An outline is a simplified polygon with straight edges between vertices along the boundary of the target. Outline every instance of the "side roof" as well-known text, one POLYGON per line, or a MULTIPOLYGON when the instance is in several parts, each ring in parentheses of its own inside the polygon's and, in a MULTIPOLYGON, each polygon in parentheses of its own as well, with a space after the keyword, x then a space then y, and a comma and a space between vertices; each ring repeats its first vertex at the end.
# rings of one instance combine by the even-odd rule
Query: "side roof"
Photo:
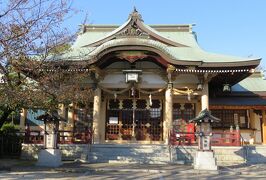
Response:
POLYGON ((240 93, 251 92, 257 93, 264 92, 266 95, 266 80, 263 72, 259 71, 256 71, 250 76, 244 79, 238 83, 236 85, 232 86, 232 92, 236 92, 240 93))
POLYGON ((71 51, 57 58, 59 60, 68 60, 72 61, 83 60, 89 60, 91 64, 97 61, 97 55, 108 48, 136 45, 134 46, 152 47, 165 54, 170 64, 193 65, 200 67, 220 67, 249 66, 256 67, 260 62, 261 58, 245 58, 225 55, 207 52, 199 47, 195 34, 192 30, 193 24, 181 25, 151 25, 149 26, 144 23, 140 14, 135 9, 129 16, 128 20, 122 26, 110 25, 82 25, 81 30, 73 46, 71 51))
POLYGON ((263 72, 257 71, 250 76, 244 79, 233 86, 231 88, 231 93, 226 96, 218 97, 214 97, 210 98, 210 104, 212 108, 216 106, 239 106, 240 108, 244 106, 258 106, 255 108, 264 109, 265 109, 266 105, 266 80, 263 72), (262 107, 257 107, 260 106, 262 107))

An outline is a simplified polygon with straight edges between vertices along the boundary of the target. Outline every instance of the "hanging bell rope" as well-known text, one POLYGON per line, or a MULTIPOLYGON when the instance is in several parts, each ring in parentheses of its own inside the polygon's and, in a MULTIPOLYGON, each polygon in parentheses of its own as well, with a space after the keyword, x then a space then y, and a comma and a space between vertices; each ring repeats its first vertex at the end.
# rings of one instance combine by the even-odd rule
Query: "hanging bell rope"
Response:
POLYGON ((154 94, 159 93, 165 90, 167 88, 165 87, 161 88, 157 90, 152 91, 148 91, 141 89, 138 87, 139 92, 143 93, 144 94, 154 94))
MULTIPOLYGON (((101 89, 105 92, 112 94, 114 94, 114 98, 116 99, 118 94, 122 94, 128 91, 132 88, 134 88, 135 91, 135 89, 131 83, 127 88, 123 89, 118 91, 112 90, 107 89, 99 85, 98 85, 100 89, 101 89)), ((191 95, 194 91, 191 89, 187 88, 187 90, 181 90, 179 89, 173 88, 173 94, 176 95, 186 95, 188 96, 188 100, 190 100, 191 99, 191 95)), ((148 91, 141 89, 138 87, 135 88, 139 91, 139 92, 144 94, 148 94, 149 96, 150 101, 152 101, 151 99, 151 95, 154 94, 159 93, 165 90, 166 88, 167 87, 162 88, 152 91, 148 91)), ((152 103, 153 102, 149 103, 152 104, 152 103)))
POLYGON ((188 88, 186 89, 188 90, 182 90, 174 88, 173 89, 173 94, 176 95, 187 95, 193 93, 193 90, 188 88))
POLYGON ((152 106, 152 95, 150 93, 149 98, 149 105, 152 106))
MULTIPOLYGON (((117 97, 118 94, 122 94, 129 90, 134 86, 130 85, 126 88, 118 91, 107 89, 103 87, 100 85, 98 85, 99 88, 105 92, 112 94, 116 94, 117 97)), ((147 91, 139 88, 140 87, 136 87, 136 89, 140 92, 144 94, 152 94, 159 93, 166 89, 166 87, 158 89, 158 90, 151 91, 147 91)), ((134 89, 135 91, 135 88, 134 89)))

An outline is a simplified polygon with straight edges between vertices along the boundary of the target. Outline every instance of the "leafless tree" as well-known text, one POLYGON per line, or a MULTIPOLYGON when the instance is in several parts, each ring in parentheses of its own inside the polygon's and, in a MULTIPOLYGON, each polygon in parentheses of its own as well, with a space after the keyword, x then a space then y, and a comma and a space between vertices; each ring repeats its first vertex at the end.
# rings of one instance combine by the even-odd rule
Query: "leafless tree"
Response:
MULTIPOLYGON (((62 28, 62 23, 67 17, 72 15, 74 12, 71 8, 71 0, 6 0, 8 1, 0 0, 0 78, 2 78, 0 82, 0 128, 10 113, 23 107, 47 107, 51 108, 57 104, 72 98, 81 98, 82 93, 76 94, 68 93, 62 84, 66 82, 62 77, 68 77, 64 74, 59 71, 55 73, 39 71, 43 64, 47 63, 47 59, 58 52, 66 49, 68 43, 72 40, 73 36, 66 29, 62 28), (66 95, 63 98, 62 94, 66 95)), ((80 74, 74 77, 83 78, 80 74)), ((72 85, 72 90, 77 91, 72 85)), ((80 87, 76 83, 74 87, 80 87)))

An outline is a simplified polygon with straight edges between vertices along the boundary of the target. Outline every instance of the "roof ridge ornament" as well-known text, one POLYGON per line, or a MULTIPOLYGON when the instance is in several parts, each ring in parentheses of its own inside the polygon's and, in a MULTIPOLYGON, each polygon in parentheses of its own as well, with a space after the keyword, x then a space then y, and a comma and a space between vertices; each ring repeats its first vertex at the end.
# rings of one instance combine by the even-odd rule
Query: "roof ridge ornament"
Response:
POLYGON ((133 12, 130 14, 129 15, 128 19, 132 19, 134 21, 138 20, 137 19, 143 22, 144 22, 142 18, 141 13, 140 15, 136 8, 134 5, 133 12))
POLYGON ((119 37, 136 37, 136 36, 140 37, 149 38, 149 35, 139 27, 138 22, 139 21, 143 21, 141 16, 136 9, 135 5, 133 11, 131 14, 130 14, 128 19, 129 21, 128 25, 124 28, 125 29, 118 34, 116 35, 119 37))

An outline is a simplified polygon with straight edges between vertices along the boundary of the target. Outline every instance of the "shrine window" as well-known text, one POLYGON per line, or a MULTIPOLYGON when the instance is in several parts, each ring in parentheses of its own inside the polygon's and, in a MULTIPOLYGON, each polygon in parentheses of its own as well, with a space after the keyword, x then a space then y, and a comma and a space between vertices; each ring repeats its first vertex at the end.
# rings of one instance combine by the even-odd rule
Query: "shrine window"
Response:
POLYGON ((219 109, 214 109, 216 110, 211 110, 212 115, 220 119, 221 119, 221 121, 213 124, 213 127, 220 128, 230 128, 230 126, 235 127, 237 126, 235 125, 239 125, 240 128, 248 128, 248 124, 247 111, 245 110, 237 110, 219 109))

